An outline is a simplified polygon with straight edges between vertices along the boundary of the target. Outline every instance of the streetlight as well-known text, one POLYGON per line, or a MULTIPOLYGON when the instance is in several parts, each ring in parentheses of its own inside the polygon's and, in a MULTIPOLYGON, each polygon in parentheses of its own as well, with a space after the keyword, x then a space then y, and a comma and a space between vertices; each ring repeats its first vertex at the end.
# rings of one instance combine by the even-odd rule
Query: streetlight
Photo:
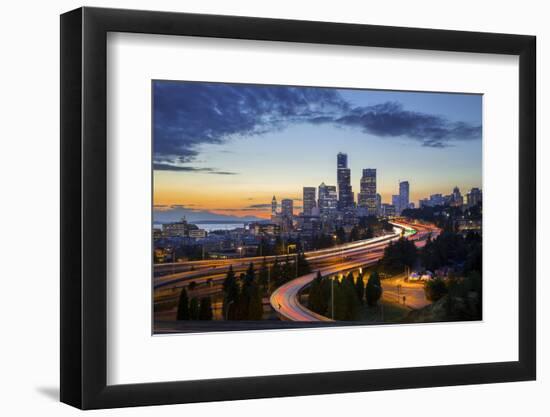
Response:
POLYGON ((242 249, 243 249, 241 246, 237 248, 239 251, 239 255, 241 259, 242 257, 242 249))

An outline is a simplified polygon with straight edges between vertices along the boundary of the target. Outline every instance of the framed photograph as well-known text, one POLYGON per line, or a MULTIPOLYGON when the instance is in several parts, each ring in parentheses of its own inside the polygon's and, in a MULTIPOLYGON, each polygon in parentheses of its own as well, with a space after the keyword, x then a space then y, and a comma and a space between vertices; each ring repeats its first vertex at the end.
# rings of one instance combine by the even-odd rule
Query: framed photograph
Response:
POLYGON ((61 15, 61 401, 85 409, 533 380, 536 376, 535 173, 535 37, 530 36, 240 17, 93 8, 81 8, 61 15))

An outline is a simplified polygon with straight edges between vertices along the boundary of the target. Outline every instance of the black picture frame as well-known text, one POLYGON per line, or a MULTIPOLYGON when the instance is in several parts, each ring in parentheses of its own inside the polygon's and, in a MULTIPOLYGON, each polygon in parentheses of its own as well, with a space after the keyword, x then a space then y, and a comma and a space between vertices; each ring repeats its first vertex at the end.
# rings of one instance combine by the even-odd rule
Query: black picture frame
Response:
POLYGON ((61 401, 81 409, 89 409, 291 396, 534 380, 536 376, 536 51, 536 38, 531 36, 364 25, 163 12, 92 8, 84 7, 61 15, 61 358, 61 401), (507 362, 265 376, 107 386, 107 284, 107 178, 106 41, 108 32, 121 32, 346 45, 515 55, 519 56, 519 294, 519 361, 507 362))

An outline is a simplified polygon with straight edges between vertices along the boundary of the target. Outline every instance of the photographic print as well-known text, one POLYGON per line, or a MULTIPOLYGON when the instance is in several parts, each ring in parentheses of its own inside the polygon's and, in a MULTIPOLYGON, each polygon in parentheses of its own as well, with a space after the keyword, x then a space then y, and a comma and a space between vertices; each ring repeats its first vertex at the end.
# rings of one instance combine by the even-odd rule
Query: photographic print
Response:
POLYGON ((152 80, 152 173, 153 177, 152 226, 152 296, 153 334, 160 334, 314 327, 471 321, 482 320, 482 94, 382 90, 164 80, 152 80))

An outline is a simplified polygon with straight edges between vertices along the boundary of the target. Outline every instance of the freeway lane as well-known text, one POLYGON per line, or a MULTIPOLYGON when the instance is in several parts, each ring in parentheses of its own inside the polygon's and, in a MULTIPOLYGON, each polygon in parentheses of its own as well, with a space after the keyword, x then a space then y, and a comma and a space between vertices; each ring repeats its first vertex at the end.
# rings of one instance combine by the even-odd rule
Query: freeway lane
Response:
MULTIPOLYGON (((332 321, 331 319, 318 314, 308 309, 299 302, 298 296, 301 290, 315 279, 317 271, 295 279, 283 285, 274 291, 270 298, 270 302, 275 311, 285 319, 295 321, 332 321)), ((359 257, 351 261, 342 263, 321 269, 320 272, 324 276, 341 273, 377 262, 380 257, 380 253, 370 253, 359 257)))
MULTIPOLYGON (((223 260, 197 261, 185 263, 187 268, 193 267, 193 269, 182 272, 154 277, 154 287, 155 289, 175 284, 181 281, 200 280, 205 280, 214 276, 227 273, 228 266, 232 265, 236 273, 245 271, 251 262, 257 268, 263 261, 265 257, 250 257, 246 258, 242 258, 223 260)), ((391 240, 397 239, 401 233, 394 233, 370 239, 343 244, 326 249, 317 250, 303 253, 309 263, 313 266, 317 263, 334 261, 339 259, 343 260, 351 256, 375 249, 381 249, 391 240)), ((280 256, 265 256, 266 263, 272 263, 275 259, 284 260, 286 255, 280 256)), ((289 259, 293 262, 296 254, 290 254, 289 259)))
MULTIPOLYGON (((285 284, 274 291, 271 296, 270 301, 273 308, 283 318, 287 320, 298 321, 332 321, 332 320, 309 310, 299 302, 298 296, 301 290, 308 285, 314 280, 318 272, 314 272, 295 279, 285 284)), ((363 251, 356 253, 352 261, 346 262, 341 262, 332 266, 320 269, 322 275, 325 276, 347 271, 353 269, 374 264, 383 256, 383 251, 371 249, 381 246, 384 247, 392 240, 399 239, 398 233, 396 236, 381 243, 379 242, 367 241, 363 247, 363 251)), ((423 225, 411 225, 407 223, 399 222, 401 223, 391 223, 395 226, 404 229, 408 232, 408 238, 415 241, 416 246, 422 246, 429 235, 434 237, 439 233, 439 229, 423 225)), ((415 290, 414 295, 407 303, 407 305, 413 304, 417 306, 421 304, 421 295, 415 290)))

